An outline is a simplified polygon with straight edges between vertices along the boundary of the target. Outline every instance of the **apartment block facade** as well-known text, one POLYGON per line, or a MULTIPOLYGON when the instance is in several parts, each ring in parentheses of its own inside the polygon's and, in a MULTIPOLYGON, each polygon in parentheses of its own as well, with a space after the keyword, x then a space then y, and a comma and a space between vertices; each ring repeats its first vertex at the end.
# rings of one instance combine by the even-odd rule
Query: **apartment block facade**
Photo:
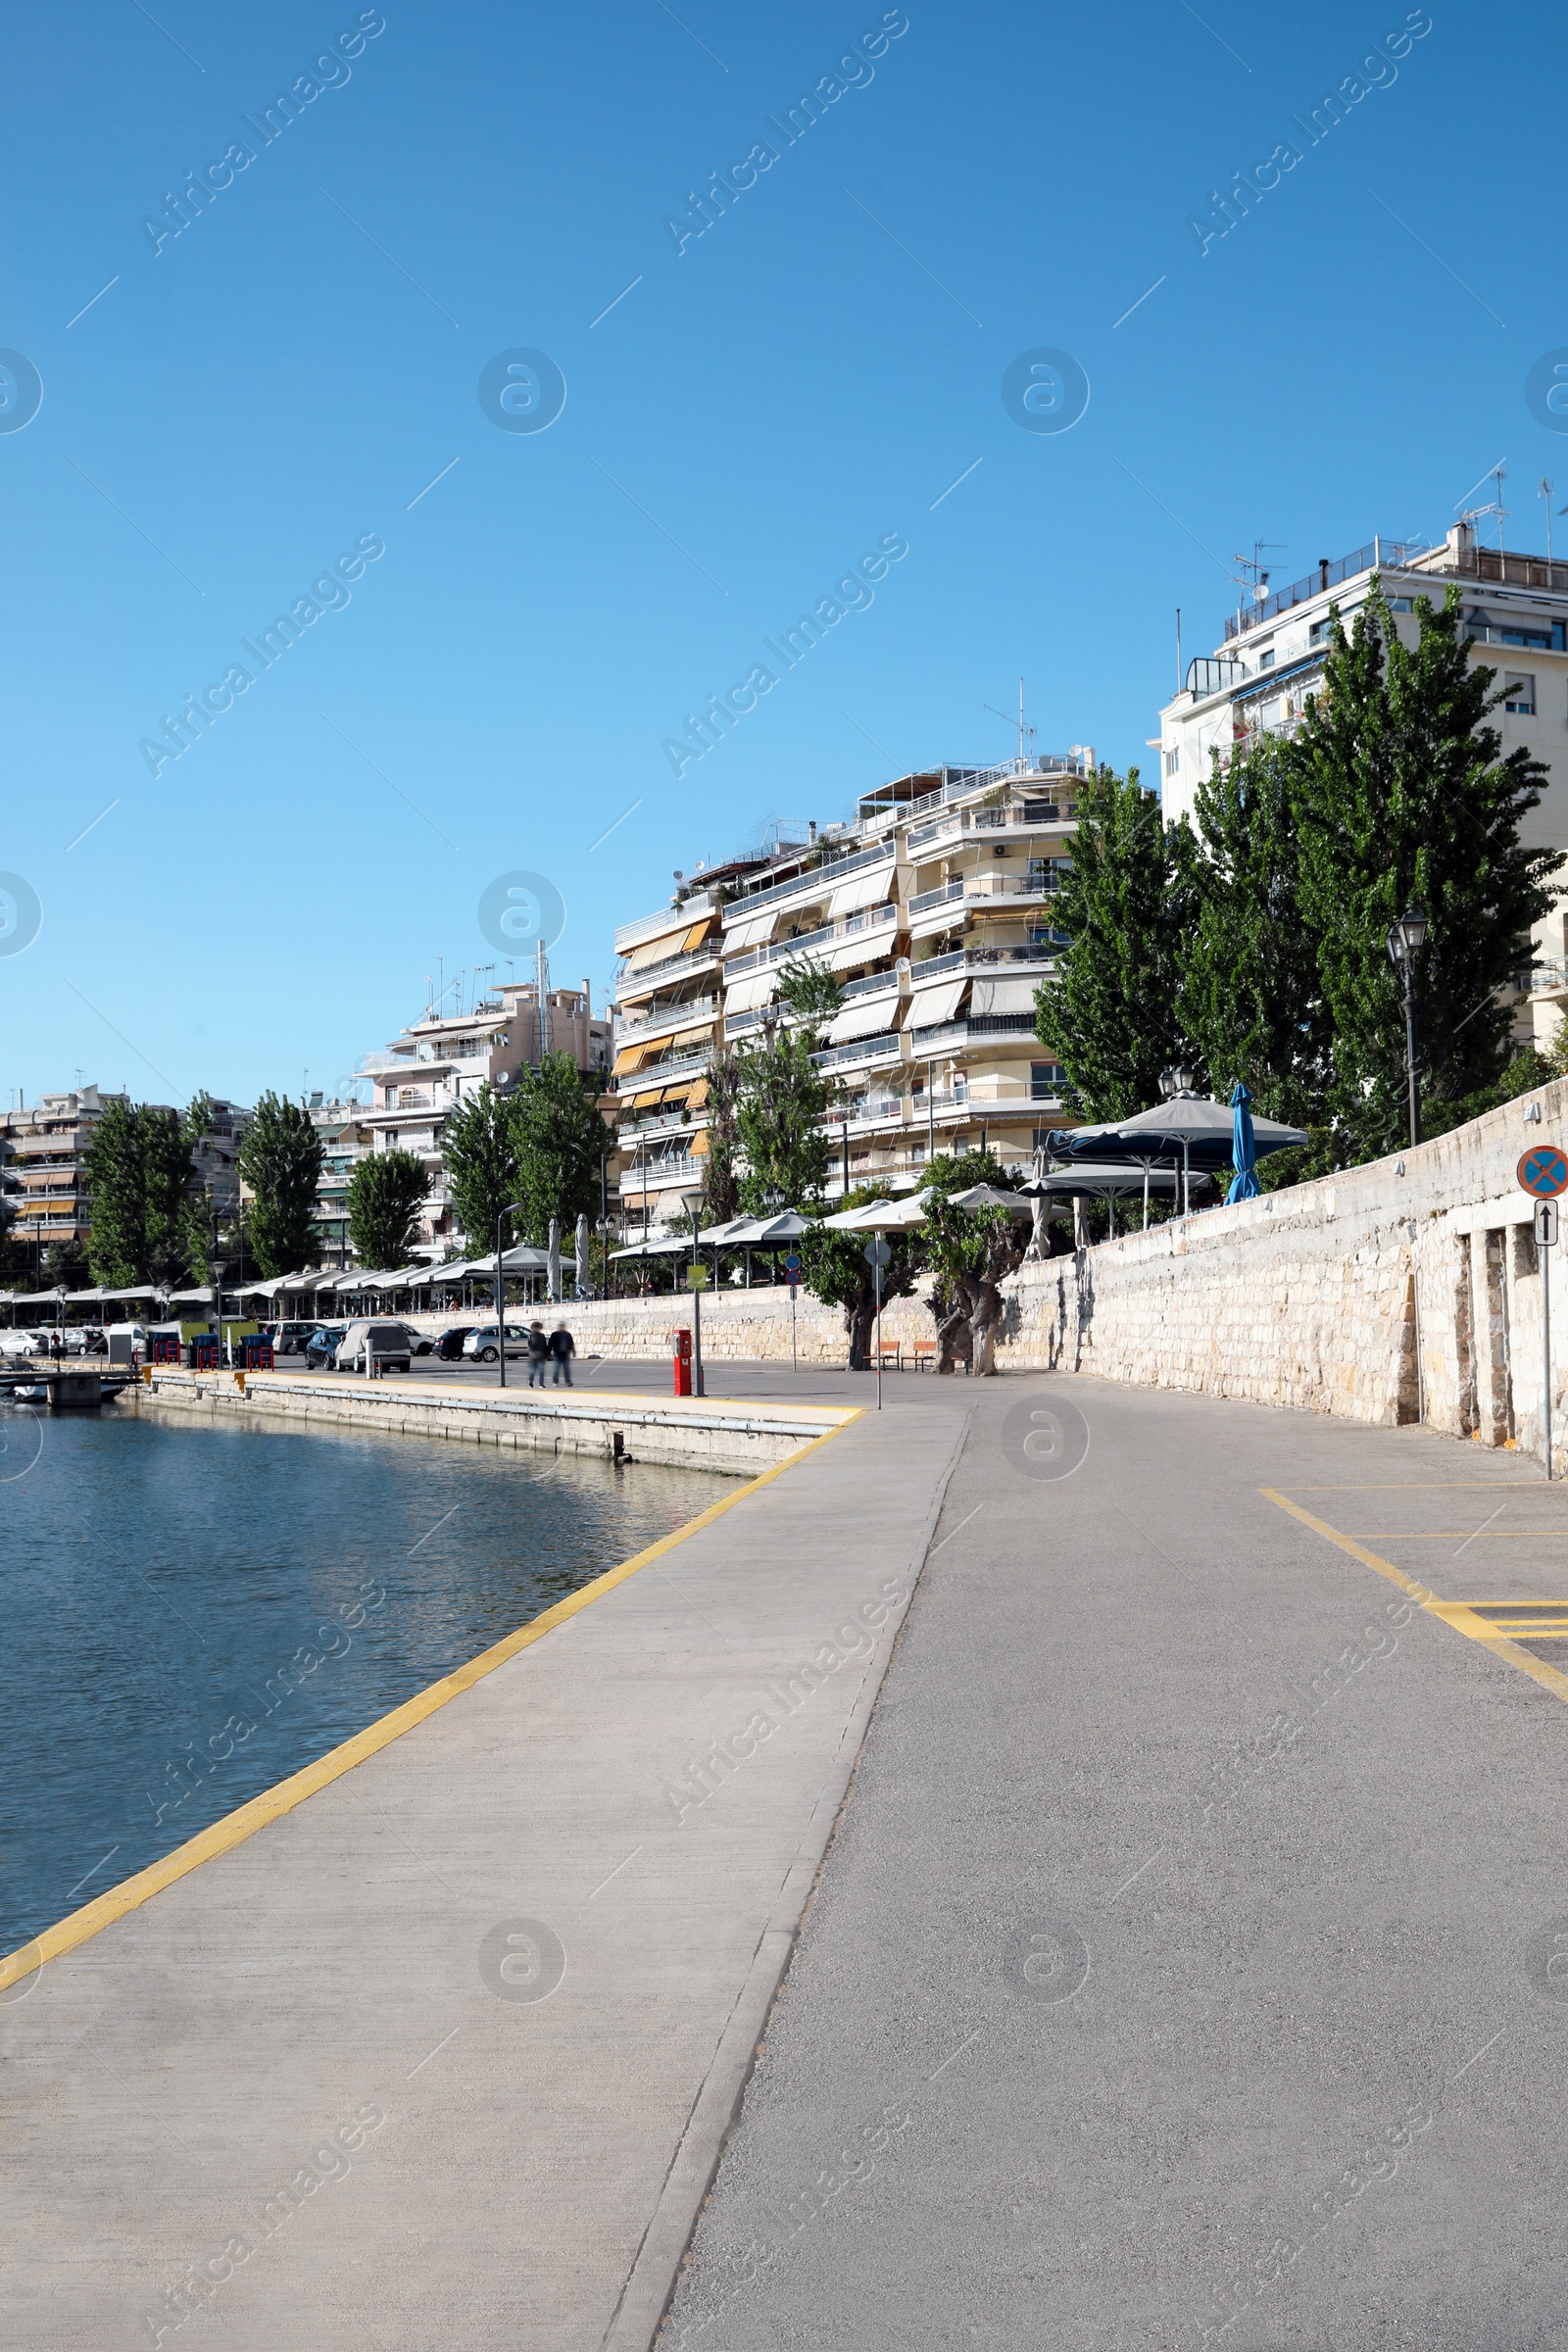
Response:
POLYGON ((669 907, 619 929, 614 1078, 620 1106, 621 1195, 629 1230, 677 1223, 680 1192, 703 1180, 710 1072, 715 1053, 754 1041, 784 1014, 776 997, 781 970, 807 955, 831 970, 844 993, 816 1059, 833 1084, 831 1195, 866 1183, 915 1179, 934 1152, 989 1146, 1009 1165, 1026 1166, 1048 1127, 1064 1124, 1061 1070, 1035 1034, 1034 994, 1065 943, 1052 916, 1071 854, 1079 789, 1094 763, 1092 751, 909 773, 862 797, 853 823, 806 827, 806 838, 696 872, 669 907))
MULTIPOLYGON (((1475 640, 1469 660, 1494 668, 1505 699, 1492 718, 1506 752, 1521 744, 1547 766, 1548 782, 1522 831, 1527 845, 1568 851, 1568 563, 1479 546, 1472 524, 1460 523, 1435 547, 1377 538, 1279 592, 1259 596, 1227 621, 1223 643, 1188 664, 1182 688, 1160 712, 1161 793, 1167 822, 1188 813, 1217 753, 1223 765, 1265 734, 1293 734, 1300 724, 1305 699, 1320 686, 1333 605, 1348 629, 1376 575, 1401 640, 1413 647, 1419 631, 1413 605, 1423 595, 1440 607, 1450 584, 1460 589, 1463 631, 1475 640)), ((1521 981, 1516 1029, 1522 1041, 1544 1045, 1553 1035, 1568 999, 1568 948, 1564 909, 1558 906, 1538 928, 1521 981)))
POLYGON ((335 1181, 331 1195, 337 1248, 347 1253, 346 1187, 354 1159, 368 1151, 407 1150, 421 1157, 430 1172, 430 1188, 422 1213, 420 1254, 437 1261, 466 1244, 447 1180, 441 1146, 443 1124, 452 1110, 486 1084, 507 1085, 545 1052, 568 1053, 585 1076, 607 1076, 612 1049, 611 1020, 593 1015, 590 987, 554 989, 547 982, 542 995, 536 982, 503 984, 476 998, 469 1011, 425 1014, 380 1052, 368 1054, 360 1068, 371 1098, 367 1106, 337 1106, 354 1110, 329 1150, 335 1181), (357 1145, 352 1129, 362 1129, 367 1142, 357 1145))
MULTIPOLYGON (((93 1132, 112 1102, 129 1103, 128 1095, 104 1095, 95 1084, 42 1097, 31 1106, 19 1105, 0 1113, 0 1188, 8 1212, 13 1246, 30 1250, 35 1270, 50 1248, 65 1242, 86 1246, 90 1232, 90 1208, 85 1165, 93 1132)), ((252 1114, 247 1107, 213 1097, 209 1126, 192 1148, 195 1167, 217 1221, 226 1225, 238 1211, 241 1191, 236 1158, 252 1114)))

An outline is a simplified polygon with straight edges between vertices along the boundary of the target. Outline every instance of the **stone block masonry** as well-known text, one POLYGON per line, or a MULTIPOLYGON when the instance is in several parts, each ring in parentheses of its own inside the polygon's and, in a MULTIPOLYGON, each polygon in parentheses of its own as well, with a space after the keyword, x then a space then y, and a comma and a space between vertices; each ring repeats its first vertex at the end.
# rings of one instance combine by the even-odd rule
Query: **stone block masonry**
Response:
MULTIPOLYGON (((1007 1316, 998 1368, 1091 1371, 1104 1378, 1311 1410, 1382 1425, 1413 1423, 1542 1456, 1544 1380, 1541 1260, 1532 1232, 1532 1200, 1516 1186, 1516 1163, 1532 1144, 1568 1141, 1568 1080, 1541 1089, 1420 1148, 1257 1200, 1200 1213, 1020 1270, 1003 1285, 1007 1316)), ((1552 1378, 1554 1456, 1562 1466, 1563 1326, 1568 1324, 1568 1299, 1557 1268, 1552 1378)))

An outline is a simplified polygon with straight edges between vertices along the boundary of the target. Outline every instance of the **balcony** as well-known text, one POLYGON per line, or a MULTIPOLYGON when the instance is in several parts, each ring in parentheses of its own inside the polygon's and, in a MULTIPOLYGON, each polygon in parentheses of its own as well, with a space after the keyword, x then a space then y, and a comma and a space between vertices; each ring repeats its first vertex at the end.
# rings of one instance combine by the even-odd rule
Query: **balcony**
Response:
POLYGON ((838 1070, 862 1062, 899 1059, 901 1050, 899 1033, 890 1031, 874 1037, 855 1041, 837 1048, 827 1049, 810 1055, 812 1066, 825 1071, 838 1070))
MULTIPOLYGON (((891 934, 898 928, 898 906, 891 903, 841 919, 806 934, 742 953, 726 961, 723 973, 728 984, 749 971, 786 962, 804 954, 818 954, 864 935, 891 934)), ((867 956, 878 951, 868 946, 867 956)))
POLYGON ((1058 802, 1042 800, 1038 803, 1014 803, 995 808, 956 809, 909 832, 906 847, 911 856, 935 842, 956 838, 971 832, 1031 831, 1075 825, 1076 814, 1063 810, 1058 802))
POLYGON ((972 1046, 986 1046, 1003 1039, 1019 1040, 1035 1038, 1035 1017, 1032 1011, 973 1016, 911 1031, 916 1058, 963 1050, 972 1046))
POLYGON ((686 928, 714 910, 710 891, 694 892, 677 906, 668 906, 616 929, 613 940, 615 956, 622 957, 631 953, 635 947, 665 932, 673 935, 682 928, 686 928))
POLYGON ((979 869, 951 879, 933 889, 914 895, 907 904, 910 917, 960 902, 987 908, 992 903, 1024 900, 1040 903, 1062 889, 1064 878, 1052 869, 1033 868, 1025 878, 979 869))
POLYGON ((614 1033, 614 1045, 617 1053, 630 1045, 698 1024, 710 1024, 717 1018, 721 1001, 715 996, 688 1001, 662 1008, 633 1023, 617 1024, 614 1033))
POLYGON ((765 907, 803 894, 823 896, 854 873, 885 860, 892 862, 895 855, 894 846, 890 843, 842 858, 826 859, 807 872, 761 890, 739 895, 726 909, 727 917, 737 921, 765 907))
POLYGON ((720 941, 715 937, 711 943, 692 952, 679 954, 655 963, 646 964, 623 974, 616 984, 617 999, 622 1003, 638 996, 645 990, 664 985, 714 964, 721 954, 720 941))

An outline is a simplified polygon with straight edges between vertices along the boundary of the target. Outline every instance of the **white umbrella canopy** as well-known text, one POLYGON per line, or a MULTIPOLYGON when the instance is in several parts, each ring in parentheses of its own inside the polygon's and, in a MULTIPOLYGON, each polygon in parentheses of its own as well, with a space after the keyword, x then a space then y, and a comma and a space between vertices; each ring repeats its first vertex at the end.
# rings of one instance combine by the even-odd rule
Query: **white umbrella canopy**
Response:
POLYGON ((820 1221, 826 1229, 852 1232, 898 1232, 917 1228, 926 1222, 925 1205, 926 1194, 922 1193, 900 1202, 877 1200, 854 1210, 840 1212, 820 1221))
POLYGON ((969 1210, 996 1207, 1004 1208, 1014 1215, 1027 1216, 1033 1213, 1032 1200, 1020 1192, 1006 1191, 982 1182, 962 1192, 948 1197, 951 1204, 969 1210))

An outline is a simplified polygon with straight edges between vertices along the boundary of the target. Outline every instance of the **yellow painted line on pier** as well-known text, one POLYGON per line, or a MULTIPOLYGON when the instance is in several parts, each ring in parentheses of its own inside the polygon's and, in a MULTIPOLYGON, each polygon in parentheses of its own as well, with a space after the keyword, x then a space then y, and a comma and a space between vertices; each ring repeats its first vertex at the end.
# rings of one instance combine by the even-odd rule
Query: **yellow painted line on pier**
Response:
POLYGON ((559 1602, 304 1769, 226 1815, 162 1858, 43 1932, 40 1936, 0 1960, 0 1990, 86 1941, 204 1863, 224 1854, 402 1737, 515 1655, 756 1494, 862 1417, 865 1407, 838 1408, 839 1422, 671 1533, 559 1602))
MULTIPOLYGON (((1265 1498, 1366 1566, 1392 1582, 1422 1608, 1522 1671, 1562 1700, 1568 1700, 1568 1675, 1541 1660, 1478 1611, 1487 1603, 1445 1602, 1356 1539, 1343 1533, 1277 1491, 1265 1488, 1259 1490, 1265 1498)), ((1559 1601, 1492 1603, 1515 1611, 1521 1608, 1557 1608, 1565 1605, 1559 1601)))

